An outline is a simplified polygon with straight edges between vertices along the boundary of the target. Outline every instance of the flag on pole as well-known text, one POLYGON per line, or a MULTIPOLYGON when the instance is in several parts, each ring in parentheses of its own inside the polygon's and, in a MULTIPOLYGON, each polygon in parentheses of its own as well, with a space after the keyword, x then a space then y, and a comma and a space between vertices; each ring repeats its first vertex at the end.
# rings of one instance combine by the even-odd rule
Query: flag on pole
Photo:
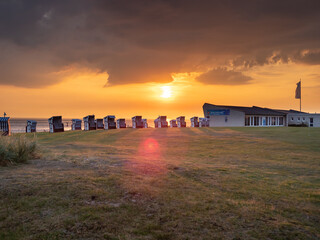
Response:
POLYGON ((301 80, 295 85, 297 85, 295 93, 295 98, 297 99, 301 99, 301 80))

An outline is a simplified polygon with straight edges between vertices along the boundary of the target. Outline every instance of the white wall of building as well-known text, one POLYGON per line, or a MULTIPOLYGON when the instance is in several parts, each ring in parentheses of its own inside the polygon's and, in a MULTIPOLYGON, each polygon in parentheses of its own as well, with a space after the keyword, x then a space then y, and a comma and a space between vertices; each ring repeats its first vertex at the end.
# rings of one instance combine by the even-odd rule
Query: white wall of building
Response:
MULTIPOLYGON (((239 127, 244 126, 245 122, 245 115, 243 112, 232 110, 230 110, 230 115, 212 116, 210 116, 209 125, 211 127, 239 127)), ((217 108, 217 110, 220 110, 222 108, 217 108)))
MULTIPOLYGON (((311 127, 320 127, 320 114, 301 113, 294 111, 282 111, 284 115, 278 114, 274 116, 267 113, 269 115, 245 115, 245 113, 241 111, 228 108, 228 106, 216 106, 208 104, 204 104, 203 108, 205 117, 209 117, 209 127, 233 127, 252 126, 256 127, 289 126, 296 126, 303 125, 311 127), (229 115, 227 115, 227 111, 229 111, 229 115)), ((281 109, 277 111, 281 113, 281 109)))
POLYGON ((287 126, 294 125, 308 125, 309 127, 309 118, 310 118, 309 114, 301 113, 288 113, 287 116, 287 126))
POLYGON ((287 120, 288 126, 293 125, 306 125, 310 127, 320 127, 320 114, 315 114, 297 113, 289 113, 287 116, 287 120))
POLYGON ((311 123, 310 119, 313 118, 313 127, 320 127, 320 114, 310 114, 309 117, 309 125, 311 128, 310 121, 311 123))

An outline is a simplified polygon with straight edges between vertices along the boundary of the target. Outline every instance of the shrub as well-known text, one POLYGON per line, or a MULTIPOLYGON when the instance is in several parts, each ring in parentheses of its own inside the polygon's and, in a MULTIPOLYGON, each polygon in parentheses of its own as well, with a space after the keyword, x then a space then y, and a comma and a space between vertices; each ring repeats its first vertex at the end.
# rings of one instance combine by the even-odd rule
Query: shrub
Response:
POLYGON ((36 139, 28 139, 23 136, 15 137, 16 136, 13 136, 9 137, 0 137, 0 166, 4 166, 27 162, 29 159, 37 157, 36 156, 37 144, 36 139))

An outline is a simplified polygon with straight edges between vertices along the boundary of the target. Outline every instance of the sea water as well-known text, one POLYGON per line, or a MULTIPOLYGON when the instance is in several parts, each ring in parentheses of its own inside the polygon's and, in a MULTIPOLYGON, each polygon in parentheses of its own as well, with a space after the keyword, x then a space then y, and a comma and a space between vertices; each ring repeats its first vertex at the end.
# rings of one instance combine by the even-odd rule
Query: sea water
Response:
MULTIPOLYGON (((11 130, 12 133, 19 133, 26 132, 27 119, 28 120, 32 120, 37 121, 36 131, 39 132, 48 132, 49 130, 49 126, 48 119, 42 118, 33 118, 35 119, 29 118, 10 118, 10 122, 11 130)), ((72 120, 70 119, 63 119, 64 127, 65 131, 71 130, 71 126, 72 120)))

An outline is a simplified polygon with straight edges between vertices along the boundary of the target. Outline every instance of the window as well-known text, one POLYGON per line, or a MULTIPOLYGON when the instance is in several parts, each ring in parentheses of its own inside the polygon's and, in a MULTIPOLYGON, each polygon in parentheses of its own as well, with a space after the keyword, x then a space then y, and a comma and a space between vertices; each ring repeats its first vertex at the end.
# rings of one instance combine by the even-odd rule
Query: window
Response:
POLYGON ((254 126, 259 126, 259 117, 254 117, 254 126))
POLYGON ((292 116, 291 118, 292 122, 294 119, 292 116))
POLYGON ((313 118, 310 118, 310 127, 313 127, 313 118))
POLYGON ((298 117, 298 121, 300 121, 300 117, 298 117))
POLYGON ((245 119, 245 126, 250 126, 250 120, 248 116, 246 116, 245 119))
POLYGON ((271 125, 274 126, 276 125, 276 117, 272 117, 272 121, 271 125))
POLYGON ((279 124, 280 126, 284 125, 283 122, 283 117, 279 117, 279 124))
POLYGON ((305 117, 303 117, 303 121, 305 121, 305 117))

